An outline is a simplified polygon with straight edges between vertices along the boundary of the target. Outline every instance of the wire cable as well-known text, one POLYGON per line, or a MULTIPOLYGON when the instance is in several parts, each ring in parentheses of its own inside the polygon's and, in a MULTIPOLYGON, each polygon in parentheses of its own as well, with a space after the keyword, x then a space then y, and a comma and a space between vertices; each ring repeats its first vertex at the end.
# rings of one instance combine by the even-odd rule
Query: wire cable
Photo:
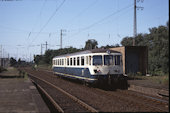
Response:
POLYGON ((57 7, 53 14, 50 16, 48 20, 40 30, 33 40, 31 41, 34 42, 35 40, 43 30, 48 24, 50 22, 57 12, 63 5, 66 0, 62 0, 64 1, 58 6, 60 7, 57 7))
POLYGON ((99 0, 96 0, 89 5, 89 6, 84 9, 74 17, 71 19, 70 18, 71 21, 69 22, 73 22, 70 24, 69 25, 70 27, 75 19, 77 19, 77 17, 79 17, 90 8, 95 5, 98 1, 99 0))
POLYGON ((45 5, 47 0, 44 0, 44 1, 40 10, 40 13, 38 15, 35 23, 34 26, 31 31, 28 35, 27 41, 31 35, 32 32, 34 31, 35 27, 37 24, 39 17, 41 17, 42 13, 42 11, 45 5))
POLYGON ((121 13, 120 12, 133 6, 133 4, 132 4, 130 5, 129 5, 119 10, 118 10, 115 12, 107 16, 92 24, 86 27, 79 29, 79 32, 76 33, 70 36, 74 36, 80 33, 81 32, 82 32, 91 28, 105 20, 117 14, 117 13, 121 13))

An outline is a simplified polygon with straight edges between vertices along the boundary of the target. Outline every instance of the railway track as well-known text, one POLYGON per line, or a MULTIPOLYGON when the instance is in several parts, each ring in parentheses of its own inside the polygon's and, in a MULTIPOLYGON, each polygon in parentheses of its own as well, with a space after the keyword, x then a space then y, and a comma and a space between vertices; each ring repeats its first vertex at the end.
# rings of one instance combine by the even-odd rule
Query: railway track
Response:
MULTIPOLYGON (((159 101, 159 99, 154 99, 151 97, 146 97, 146 95, 138 95, 137 93, 126 90, 109 91, 101 90, 103 89, 93 88, 83 87, 82 85, 73 83, 74 82, 66 81, 64 80, 52 75, 51 70, 50 72, 38 70, 36 71, 31 70, 27 69, 29 70, 24 70, 31 73, 29 74, 32 74, 47 80, 52 84, 56 84, 56 81, 60 83, 57 86, 60 85, 60 88, 62 84, 62 88, 63 89, 79 98, 81 98, 83 101, 92 105, 100 111, 109 111, 111 112, 116 111, 120 112, 121 111, 142 111, 149 112, 147 111, 158 112, 168 112, 168 108, 169 104, 167 101, 159 101), (66 88, 63 87, 62 83, 67 84, 74 84, 73 86, 69 86, 72 87, 80 87, 80 90, 79 88, 75 90, 75 88, 71 89, 73 90, 68 90, 69 87, 68 87, 66 88), (79 96, 83 93, 86 93, 91 96, 89 96, 86 98, 79 96), (99 98, 101 98, 101 100, 95 100, 98 98, 94 98, 93 94, 97 96, 99 98), (97 103, 97 101, 104 105, 106 105, 101 108, 100 104, 97 103), (114 106, 114 108, 109 108, 110 110, 107 109, 107 106, 113 107, 114 106), (80 91, 79 94, 75 93, 76 90, 80 91), (88 97, 89 98, 93 98, 94 100, 89 101, 88 97), (107 102, 102 101, 103 98, 108 98, 103 100, 109 101, 107 102), (63 81, 61 83, 58 81, 63 81), (114 105, 114 100, 116 102, 114 105), (108 103, 110 104, 107 104, 108 103)), ((41 83, 43 87, 49 87, 47 86, 46 86, 41 83)), ((89 111, 90 110, 85 109, 84 112, 85 110, 89 111)), ((39 80, 39 81, 43 82, 40 80, 39 80)), ((96 111, 97 113, 97 110, 96 111)))
MULTIPOLYGON (((129 90, 125 92, 126 91, 118 90, 117 91, 125 94, 139 97, 143 99, 152 99, 152 100, 157 102, 160 103, 169 104, 169 100, 168 102, 169 99, 167 100, 164 99, 164 100, 160 97, 161 98, 152 96, 148 96, 145 94, 141 94, 137 93, 136 95, 136 91, 134 94, 134 91, 129 91, 129 90), (133 92, 133 93, 132 94, 132 92, 133 92)), ((53 73, 53 71, 44 69, 44 67, 43 69, 42 67, 43 71, 50 73, 53 73)), ((42 71, 41 69, 40 67, 40 71, 42 71)))
MULTIPOLYGON (((151 99, 154 101, 159 102, 157 103, 162 103, 166 104, 170 102, 168 100, 170 99, 166 100, 164 98, 164 100, 158 97, 150 96, 148 96, 144 94, 140 94, 138 93, 137 95, 134 93, 132 93, 134 91, 129 91, 127 92, 131 92, 129 93, 126 92, 128 91, 125 92, 121 90, 116 90, 119 92, 130 95, 135 96, 137 96, 144 99, 148 99, 146 98, 151 99)), ((42 71, 41 69, 44 69, 43 70, 44 71, 49 73, 53 73, 53 71, 42 68, 41 68, 40 67, 40 71, 42 71)))
POLYGON ((157 97, 144 94, 140 93, 138 93, 134 91, 126 90, 128 91, 117 90, 117 92, 124 93, 122 94, 129 95, 135 97, 141 98, 142 100, 146 100, 155 102, 166 105, 169 104, 169 98, 168 100, 166 99, 162 99, 162 97, 157 97))
POLYGON ((61 112, 99 112, 96 109, 90 106, 74 96, 70 94, 62 89, 51 83, 38 77, 34 76, 30 74, 29 75, 32 80, 33 78, 33 82, 37 84, 38 84, 38 86, 50 100, 58 111, 61 112), (41 86, 41 85, 44 87, 43 89, 41 86))
POLYGON ((140 106, 146 108, 146 109, 150 109, 154 112, 168 112, 169 108, 168 110, 169 103, 168 101, 164 101, 154 98, 153 98, 150 96, 148 96, 140 94, 141 95, 131 93, 128 91, 117 90, 116 92, 106 91, 101 89, 95 88, 95 90, 100 92, 113 98, 114 97, 118 98, 127 102, 128 100, 130 104, 131 103, 135 103, 137 105, 135 106, 140 106), (137 100, 139 101, 136 101, 137 100))

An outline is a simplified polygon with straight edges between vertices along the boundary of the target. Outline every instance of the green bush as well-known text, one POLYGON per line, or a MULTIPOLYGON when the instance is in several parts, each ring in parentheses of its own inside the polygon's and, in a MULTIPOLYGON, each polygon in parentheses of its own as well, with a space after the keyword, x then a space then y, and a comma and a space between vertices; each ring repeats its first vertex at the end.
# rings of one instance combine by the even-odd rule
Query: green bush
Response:
POLYGON ((6 69, 1 66, 0 67, 0 73, 4 71, 8 71, 6 69))

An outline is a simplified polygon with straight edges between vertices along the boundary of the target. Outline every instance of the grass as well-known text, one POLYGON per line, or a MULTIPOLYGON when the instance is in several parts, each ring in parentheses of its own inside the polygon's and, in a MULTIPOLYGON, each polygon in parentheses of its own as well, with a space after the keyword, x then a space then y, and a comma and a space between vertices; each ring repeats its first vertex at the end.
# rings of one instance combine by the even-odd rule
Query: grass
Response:
POLYGON ((10 75, 19 75, 19 73, 17 69, 13 67, 8 67, 5 72, 4 70, 1 74, 10 75))
POLYGON ((47 64, 40 64, 42 65, 38 65, 37 68, 41 68, 49 70, 51 69, 51 65, 47 64))
POLYGON ((4 72, 0 73, 1 76, 9 78, 24 78, 26 81, 28 78, 27 73, 23 72, 24 71, 19 70, 16 68, 12 67, 8 67, 7 70, 8 71, 2 71, 4 72))
POLYGON ((169 75, 164 75, 160 76, 150 76, 147 78, 146 79, 153 81, 158 84, 169 85, 169 75))
POLYGON ((133 74, 132 76, 131 74, 127 76, 132 79, 146 80, 148 80, 153 82, 157 84, 164 85, 169 85, 169 74, 165 75, 155 76, 142 76, 137 74, 135 75, 133 74))
POLYGON ((0 67, 0 73, 5 72, 3 71, 7 71, 7 69, 6 69, 1 66, 0 67))
POLYGON ((27 80, 28 80, 28 74, 27 73, 23 73, 24 79, 27 80))

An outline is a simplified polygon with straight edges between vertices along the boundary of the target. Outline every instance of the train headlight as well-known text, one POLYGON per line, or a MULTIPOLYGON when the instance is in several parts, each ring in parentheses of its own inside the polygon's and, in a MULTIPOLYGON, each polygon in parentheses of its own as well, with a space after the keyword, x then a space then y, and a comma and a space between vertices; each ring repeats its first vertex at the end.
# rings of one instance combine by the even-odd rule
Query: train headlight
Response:
POLYGON ((94 72, 97 73, 97 69, 94 69, 94 72))
POLYGON ((96 73, 100 73, 101 71, 98 69, 94 69, 95 74, 96 73))
POLYGON ((113 71, 120 73, 119 72, 121 71, 117 69, 113 71))

